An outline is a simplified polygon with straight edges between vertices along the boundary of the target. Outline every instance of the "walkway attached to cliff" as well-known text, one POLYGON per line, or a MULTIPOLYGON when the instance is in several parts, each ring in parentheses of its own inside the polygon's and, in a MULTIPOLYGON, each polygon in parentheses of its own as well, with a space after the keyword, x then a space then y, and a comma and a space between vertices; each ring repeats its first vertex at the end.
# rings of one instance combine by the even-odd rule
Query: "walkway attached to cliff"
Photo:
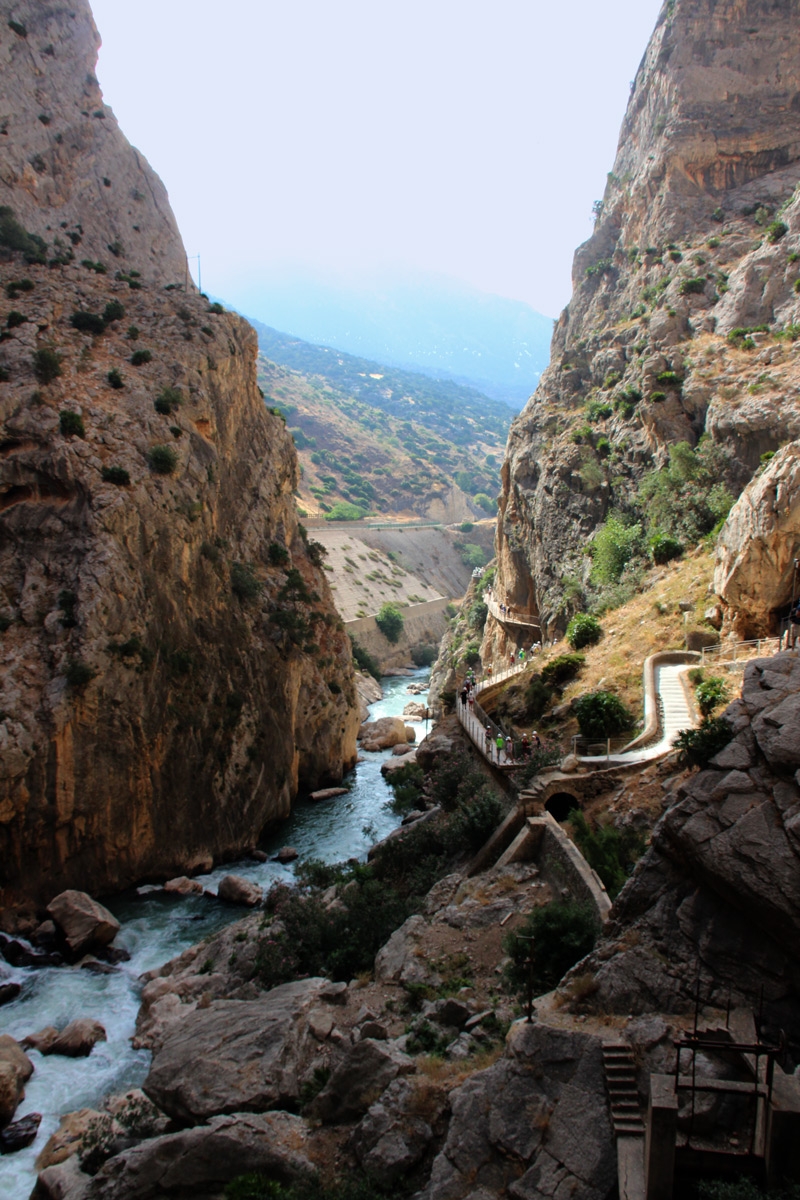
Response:
MULTIPOLYGON (((645 732, 616 751, 611 749, 610 743, 591 742, 587 739, 574 739, 574 748, 581 763, 597 766, 645 763, 663 756, 671 750, 680 732, 695 727, 697 723, 687 689, 680 677, 699 659, 699 655, 677 653, 654 656, 645 662, 645 732), (651 661, 660 657, 681 658, 685 661, 658 663, 651 661), (589 749, 590 744, 595 753, 579 753, 583 749, 589 749)), ((475 685, 473 704, 463 704, 457 699, 457 717, 473 743, 488 762, 504 772, 516 769, 524 763, 508 759, 506 752, 497 749, 496 738, 505 734, 480 705, 478 698, 482 692, 524 672, 530 663, 515 664, 486 677, 475 685)))
POLYGON ((500 623, 526 629, 534 629, 541 634, 541 628, 538 620, 533 620, 530 614, 522 613, 507 607, 502 611, 498 603, 490 592, 485 592, 483 598, 491 615, 500 623))

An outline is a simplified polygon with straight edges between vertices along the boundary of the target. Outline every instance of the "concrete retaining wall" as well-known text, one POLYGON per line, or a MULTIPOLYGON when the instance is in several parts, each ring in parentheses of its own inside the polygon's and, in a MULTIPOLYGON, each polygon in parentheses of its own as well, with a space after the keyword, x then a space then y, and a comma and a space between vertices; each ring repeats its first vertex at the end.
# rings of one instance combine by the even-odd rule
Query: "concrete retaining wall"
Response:
POLYGON ((558 894, 565 886, 578 901, 591 904, 602 922, 607 921, 611 906, 611 901, 601 880, 550 813, 527 819, 523 828, 495 865, 499 867, 512 862, 535 861, 543 877, 558 894))
POLYGON ((447 629, 448 621, 445 611, 451 601, 445 598, 424 603, 412 605, 402 609, 404 624, 403 630, 397 643, 391 643, 378 628, 374 615, 345 622, 345 628, 358 642, 361 646, 377 659, 383 669, 389 669, 406 665, 409 661, 411 650, 416 647, 428 645, 438 646, 447 629))

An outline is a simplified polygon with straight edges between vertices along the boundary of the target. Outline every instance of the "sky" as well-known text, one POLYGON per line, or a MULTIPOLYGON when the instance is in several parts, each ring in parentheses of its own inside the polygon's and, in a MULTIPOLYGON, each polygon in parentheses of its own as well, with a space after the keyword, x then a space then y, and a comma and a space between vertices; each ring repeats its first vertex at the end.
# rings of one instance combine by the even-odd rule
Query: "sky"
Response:
POLYGON ((258 279, 315 273, 319 278, 359 281, 429 273, 446 276, 486 292, 522 301, 554 317, 569 299, 572 254, 592 232, 591 204, 603 194, 633 78, 657 18, 659 0, 355 0, 90 0, 103 41, 97 77, 129 140, 149 158, 168 190, 189 255, 201 254, 203 289, 236 302, 258 279))

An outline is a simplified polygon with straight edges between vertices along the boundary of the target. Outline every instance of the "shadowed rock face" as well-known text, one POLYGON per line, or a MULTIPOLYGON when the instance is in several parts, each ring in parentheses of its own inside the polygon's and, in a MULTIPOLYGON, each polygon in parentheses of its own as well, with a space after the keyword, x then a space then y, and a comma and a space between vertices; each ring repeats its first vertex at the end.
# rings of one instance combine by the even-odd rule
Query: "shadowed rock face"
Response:
POLYGON ((266 823, 287 815, 297 788, 337 781, 354 759, 358 722, 349 643, 333 606, 318 555, 307 547, 292 498, 297 476, 296 452, 280 418, 267 412, 255 381, 256 337, 244 320, 215 311, 191 286, 188 295, 170 286, 184 281, 185 254, 161 184, 122 136, 89 76, 98 42, 86 0, 69 5, 23 2, 13 10, 25 36, 1 24, 0 86, 7 94, 0 113, 12 113, 0 152, 0 202, 12 207, 20 224, 45 241, 47 266, 6 247, 0 269, 3 284, 25 279, 33 286, 3 296, 2 320, 12 308, 22 317, 0 344, 0 779, 0 904, 51 896, 73 886, 107 893, 147 876, 167 878, 252 845, 266 823), (102 314, 115 305, 95 333, 73 327, 75 312, 102 314), (41 351, 50 352, 50 371, 43 369, 41 351), (289 552, 271 556, 271 542, 289 552))
POLYGON ((728 1002, 758 1008, 762 991, 766 1016, 774 1031, 784 1028, 795 1046, 800 1038, 798 1019, 800 928, 800 791, 796 777, 800 762, 800 661, 788 653, 750 663, 745 672, 742 696, 725 710, 735 735, 706 770, 690 775, 654 831, 652 846, 614 904, 613 921, 597 949, 574 971, 593 975, 598 990, 590 1002, 604 1012, 690 1011, 699 978, 702 1002, 725 1007, 728 1002))
MULTIPOLYGON (((800 435, 796 363, 786 344, 757 345, 749 355, 725 340, 732 328, 766 323, 778 328, 798 324, 797 268, 789 257, 800 248, 800 201, 791 199, 800 174, 800 3, 796 0, 670 0, 664 6, 633 85, 617 153, 593 236, 575 252, 572 298, 555 328, 551 364, 534 396, 512 426, 507 449, 496 546, 499 565, 498 590, 513 607, 541 616, 547 634, 563 628, 570 614, 570 598, 590 567, 583 553, 586 541, 613 507, 625 507, 645 472, 665 462, 670 446, 682 440, 694 445, 704 431, 731 453, 728 485, 737 495, 758 466, 760 455, 800 435), (587 402, 608 404, 609 413, 588 418, 587 402), (779 219, 787 228, 771 242, 768 224, 779 219), (675 372, 676 386, 657 381, 664 372, 675 372)), ((484 650, 504 651, 506 637, 490 617, 484 650)))

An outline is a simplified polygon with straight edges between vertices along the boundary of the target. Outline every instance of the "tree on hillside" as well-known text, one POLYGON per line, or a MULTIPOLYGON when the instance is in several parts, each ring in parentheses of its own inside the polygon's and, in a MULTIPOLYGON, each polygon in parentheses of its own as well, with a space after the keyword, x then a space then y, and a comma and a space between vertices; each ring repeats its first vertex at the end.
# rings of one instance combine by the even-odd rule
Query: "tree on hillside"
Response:
POLYGON ((390 643, 396 643, 399 639, 404 626, 403 616, 398 606, 390 602, 386 602, 382 606, 375 619, 379 629, 390 643))

